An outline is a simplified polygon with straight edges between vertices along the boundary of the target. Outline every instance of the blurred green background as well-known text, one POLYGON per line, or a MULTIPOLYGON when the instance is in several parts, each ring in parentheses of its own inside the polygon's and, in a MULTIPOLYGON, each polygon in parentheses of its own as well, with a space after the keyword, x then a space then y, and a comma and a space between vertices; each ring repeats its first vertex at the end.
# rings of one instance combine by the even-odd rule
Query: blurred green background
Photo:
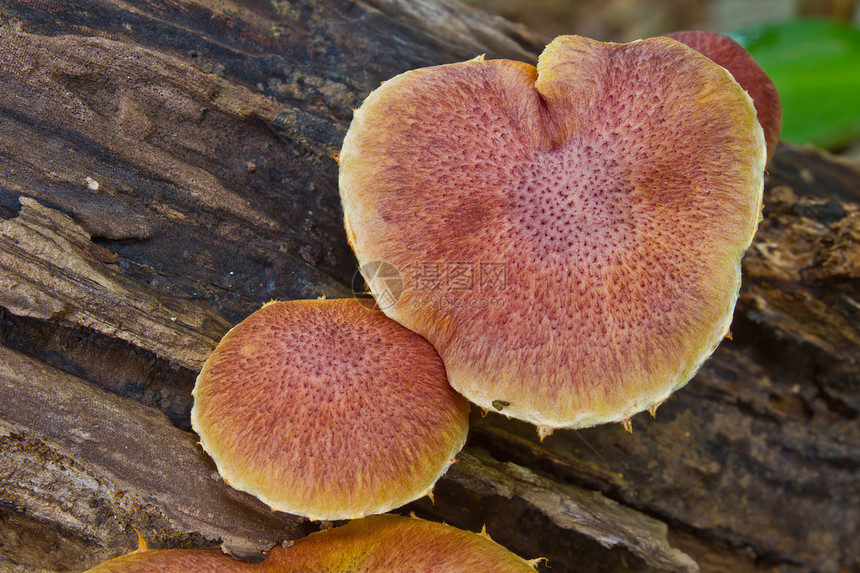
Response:
POLYGON ((842 155, 848 159, 860 163, 860 3, 856 0, 463 0, 475 7, 523 24, 547 41, 560 34, 579 34, 605 41, 624 42, 684 29, 704 29, 728 33, 747 48, 776 84, 782 101, 784 120, 782 138, 797 144, 812 144, 842 155))

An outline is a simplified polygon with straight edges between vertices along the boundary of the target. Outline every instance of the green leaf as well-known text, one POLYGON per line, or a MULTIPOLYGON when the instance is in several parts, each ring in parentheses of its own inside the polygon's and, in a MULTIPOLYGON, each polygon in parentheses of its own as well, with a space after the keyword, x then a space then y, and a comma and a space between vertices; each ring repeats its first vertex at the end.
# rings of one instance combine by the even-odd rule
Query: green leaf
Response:
POLYGON ((752 27, 734 31, 728 34, 746 48, 772 79, 779 92, 783 108, 783 123, 782 138, 797 143, 810 143, 829 149, 837 149, 860 137, 860 29, 838 22, 822 20, 794 20, 786 22, 752 27))

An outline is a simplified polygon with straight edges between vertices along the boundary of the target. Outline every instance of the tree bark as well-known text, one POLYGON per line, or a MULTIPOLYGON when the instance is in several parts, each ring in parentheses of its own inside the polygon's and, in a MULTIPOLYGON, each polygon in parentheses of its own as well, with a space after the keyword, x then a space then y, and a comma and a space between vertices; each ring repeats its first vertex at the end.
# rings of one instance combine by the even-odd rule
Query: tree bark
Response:
MULTIPOLYGON (((191 391, 197 371, 225 331, 268 300, 351 296, 356 264, 343 231, 335 158, 353 110, 380 82, 409 69, 482 55, 534 62, 542 46, 525 30, 457 3, 434 0, 203 1, 33 0, 0 5, 0 569, 17 572, 78 571, 136 548, 138 529, 153 548, 218 545, 244 559, 259 559, 273 544, 305 535, 320 526, 277 512, 223 484, 190 430, 191 391)), ((632 435, 616 425, 556 433, 540 443, 533 428, 495 414, 475 413, 468 445, 435 491, 435 503, 420 499, 405 510, 474 530, 486 524, 491 537, 527 558, 546 556, 553 572, 674 571, 860 571, 860 490, 856 483, 860 454, 860 169, 821 152, 781 144, 768 169, 764 220, 744 263, 744 281, 732 334, 695 378, 650 417, 636 416, 632 435)))

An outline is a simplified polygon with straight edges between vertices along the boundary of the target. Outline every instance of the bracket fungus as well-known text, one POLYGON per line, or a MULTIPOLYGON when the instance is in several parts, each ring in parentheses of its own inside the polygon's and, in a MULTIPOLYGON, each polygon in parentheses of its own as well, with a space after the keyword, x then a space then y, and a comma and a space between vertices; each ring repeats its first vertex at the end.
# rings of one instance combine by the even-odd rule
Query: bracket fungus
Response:
POLYGON ((407 572, 414 573, 533 573, 538 560, 526 561, 493 541, 485 533, 477 534, 443 524, 395 515, 381 515, 353 521, 343 526, 312 534, 286 547, 275 546, 264 562, 254 564, 238 561, 214 549, 184 549, 140 551, 116 558, 91 569, 88 573, 181 573, 209 571, 223 573, 379 573, 407 572))
POLYGON ((768 159, 773 155, 782 128, 782 112, 781 103, 777 89, 772 81, 743 46, 728 36, 714 32, 697 30, 688 30, 666 34, 667 37, 674 39, 692 48, 728 70, 739 84, 745 89, 753 100, 757 113, 757 117, 763 129, 766 142, 768 159))
MULTIPOLYGON (((452 386, 474 403, 535 424, 543 436, 556 428, 574 428, 624 420, 661 402, 689 380, 728 332, 740 284, 740 259, 751 242, 759 220, 766 155, 763 133, 750 98, 726 69, 681 43, 665 37, 612 45, 577 36, 560 36, 545 48, 536 67, 515 61, 482 59, 404 72, 375 89, 356 112, 340 153, 340 190, 348 236, 360 265, 385 260, 401 272, 404 287, 398 300, 383 312, 429 340, 441 354, 452 386)), ((368 279, 372 293, 383 287, 368 279)))
POLYGON ((224 553, 219 549, 213 548, 205 549, 173 549, 136 551, 110 560, 89 569, 84 573, 271 573, 271 570, 264 567, 260 564, 256 564, 240 561, 224 553))
POLYGON ((282 554, 284 562, 305 564, 309 570, 321 573, 380 573, 403 572, 428 573, 534 573, 535 561, 526 561, 493 541, 485 534, 478 534, 443 524, 411 517, 392 515, 380 515, 350 522, 343 526, 313 534, 298 541, 282 554))
POLYGON ((348 519, 384 512, 428 494, 464 444, 468 428, 469 403, 450 388, 440 357, 427 341, 355 299, 277 302, 266 305, 228 332, 202 368, 193 392, 192 426, 227 484, 256 496, 272 508, 320 520, 348 519))

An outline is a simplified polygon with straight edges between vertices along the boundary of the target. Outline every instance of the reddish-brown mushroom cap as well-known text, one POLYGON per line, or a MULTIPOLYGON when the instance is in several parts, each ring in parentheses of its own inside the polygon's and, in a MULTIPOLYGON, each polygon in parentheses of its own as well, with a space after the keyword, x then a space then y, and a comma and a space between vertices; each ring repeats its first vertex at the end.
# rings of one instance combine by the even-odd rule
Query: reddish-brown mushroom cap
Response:
POLYGON ((758 119, 763 128, 767 147, 767 157, 770 158, 773 154, 781 132, 782 116, 781 104, 777 90, 772 81, 747 51, 737 42, 728 36, 714 32, 697 30, 674 32, 666 35, 694 49, 728 70, 739 84, 745 89, 754 101, 758 119))
POLYGON ((488 536, 461 530, 451 526, 419 519, 392 515, 380 515, 350 522, 344 526, 313 534, 296 542, 292 547, 273 553, 268 560, 273 572, 313 571, 317 573, 387 573, 398 572, 421 573, 535 573, 532 564, 492 541, 488 536))
POLYGON ((257 564, 243 563, 215 550, 174 550, 146 551, 122 556, 92 569, 87 573, 328 573, 533 573, 534 562, 527 562, 485 536, 438 523, 394 515, 381 515, 354 521, 340 527, 313 534, 297 541, 290 547, 274 547, 265 561, 257 564))
POLYGON ((194 390, 195 402, 191 419, 205 450, 212 456, 224 480, 235 488, 254 494, 272 508, 316 519, 344 519, 385 512, 427 494, 464 444, 468 428, 468 403, 450 388, 441 359, 430 344, 377 311, 371 311, 354 299, 269 303, 226 334, 201 371, 194 390))
MULTIPOLYGON (((542 431, 622 420, 659 403, 688 381, 727 333, 740 282, 740 260, 756 231, 762 196, 765 144, 751 99, 726 70, 683 44, 664 37, 625 44, 607 44, 571 35, 555 39, 542 54, 537 67, 506 60, 472 61, 411 71, 392 79, 373 92, 355 114, 340 155, 340 186, 348 236, 361 264, 387 260, 404 276, 401 297, 384 312, 432 342, 443 358, 452 385, 477 405, 537 424, 542 431)), ((373 293, 383 286, 369 281, 373 293)))
POLYGON ((212 549, 173 549, 140 551, 127 554, 105 562, 87 571, 86 573, 270 573, 257 564, 240 561, 224 553, 219 548, 212 549))

